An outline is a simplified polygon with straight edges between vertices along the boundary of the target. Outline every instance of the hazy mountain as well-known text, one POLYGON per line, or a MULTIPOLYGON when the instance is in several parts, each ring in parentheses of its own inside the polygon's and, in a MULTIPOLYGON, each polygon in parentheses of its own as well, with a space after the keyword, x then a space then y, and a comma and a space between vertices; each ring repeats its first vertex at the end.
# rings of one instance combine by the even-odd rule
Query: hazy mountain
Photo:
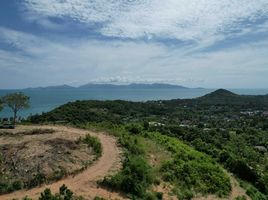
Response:
POLYGON ((111 88, 126 89, 187 89, 186 87, 177 85, 165 84, 160 83, 146 84, 138 84, 134 83, 126 85, 122 85, 106 84, 96 84, 88 83, 90 84, 83 85, 77 88, 84 89, 107 89, 111 88))
POLYGON ((166 84, 159 83, 147 84, 140 84, 134 83, 126 85, 105 84, 101 84, 89 83, 78 87, 74 87, 64 84, 65 85, 53 86, 43 87, 27 88, 23 90, 49 90, 68 89, 189 89, 186 87, 178 85, 166 84))
POLYGON ((76 88, 65 84, 64 85, 54 86, 41 87, 29 88, 23 89, 26 90, 52 90, 67 89, 74 89, 76 88))

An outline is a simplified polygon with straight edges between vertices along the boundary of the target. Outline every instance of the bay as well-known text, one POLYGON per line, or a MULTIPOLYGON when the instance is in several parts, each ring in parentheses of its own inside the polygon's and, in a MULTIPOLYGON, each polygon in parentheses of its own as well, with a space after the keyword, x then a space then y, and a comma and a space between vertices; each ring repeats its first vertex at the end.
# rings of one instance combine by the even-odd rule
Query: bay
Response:
MULTIPOLYGON (((30 97, 31 108, 22 110, 18 114, 18 116, 25 117, 36 114, 39 114, 43 112, 47 112, 65 103, 74 101, 79 100, 115 100, 140 101, 159 100, 163 100, 193 98, 199 97, 209 93, 216 89, 202 89, 204 88, 196 89, 165 89, 162 88, 158 89, 38 89, 16 90, 0 90, 0 96, 3 96, 9 93, 16 92, 22 92, 30 97)), ((268 89, 231 89, 229 90, 238 94, 255 95, 261 95, 268 94, 268 89)), ((8 108, 4 108, 0 113, 0 118, 7 117, 11 117, 13 112, 8 108)))

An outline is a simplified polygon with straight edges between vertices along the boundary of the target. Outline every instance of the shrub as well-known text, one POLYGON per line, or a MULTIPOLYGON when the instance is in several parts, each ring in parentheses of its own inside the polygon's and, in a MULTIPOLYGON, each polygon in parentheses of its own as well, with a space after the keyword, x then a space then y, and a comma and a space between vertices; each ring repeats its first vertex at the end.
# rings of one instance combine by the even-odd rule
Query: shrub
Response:
POLYGON ((246 194, 253 200, 267 200, 268 198, 268 197, 259 192, 255 187, 251 186, 247 189, 246 194))
POLYGON ((95 200, 107 200, 101 197, 98 197, 98 196, 93 199, 95 200))
POLYGON ((37 173, 37 174, 33 176, 33 178, 26 183, 25 184, 26 187, 29 188, 30 188, 41 185, 41 184, 45 183, 46 179, 45 175, 42 173, 37 173))
POLYGON ((123 168, 121 172, 120 172, 114 176, 109 178, 105 178, 102 183, 103 184, 112 188, 119 190, 121 190, 127 193, 133 194, 139 197, 143 197, 146 193, 146 190, 152 182, 153 178, 152 177, 152 172, 150 167, 144 159, 140 156, 131 156, 127 158, 123 164, 123 168))
POLYGON ((96 156, 101 156, 102 152, 102 148, 100 140, 96 137, 92 136, 88 134, 83 140, 84 144, 85 143, 90 147, 92 147, 93 151, 98 155, 96 156))
POLYGON ((59 194, 52 194, 50 189, 48 188, 43 191, 40 195, 39 200, 72 200, 74 199, 73 192, 66 187, 67 186, 63 184, 59 189, 59 194))
POLYGON ((236 200, 246 200, 248 199, 244 196, 239 196, 234 199, 236 200))
POLYGON ((186 199, 193 195, 188 195, 195 193, 207 194, 209 193, 216 194, 219 196, 224 196, 228 195, 231 190, 230 178, 226 175, 219 165, 218 165, 209 157, 202 153, 196 151, 190 147, 184 144, 177 139, 172 137, 162 135, 159 133, 151 133, 146 135, 165 147, 169 151, 172 153, 172 158, 162 164, 161 171, 163 175, 164 180, 172 183, 177 186, 178 191, 178 195, 179 199, 183 198, 186 199), (180 191, 188 191, 187 193, 180 191))
POLYGON ((22 189, 23 187, 23 183, 20 181, 15 181, 12 183, 12 187, 13 191, 22 189))
POLYGON ((53 172, 53 175, 52 180, 59 180, 66 176, 67 176, 67 172, 66 169, 60 166, 59 165, 59 169, 58 169, 53 172))
POLYGON ((127 126, 126 127, 126 128, 129 132, 131 134, 137 135, 141 133, 142 131, 142 127, 139 125, 135 124, 131 124, 127 126))

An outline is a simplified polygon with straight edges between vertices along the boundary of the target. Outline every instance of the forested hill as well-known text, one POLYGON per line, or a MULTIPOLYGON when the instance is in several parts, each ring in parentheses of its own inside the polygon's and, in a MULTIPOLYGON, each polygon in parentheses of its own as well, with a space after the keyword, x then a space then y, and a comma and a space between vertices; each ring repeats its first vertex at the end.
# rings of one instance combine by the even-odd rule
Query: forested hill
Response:
POLYGON ((194 114, 198 110, 204 110, 204 112, 208 112, 208 107, 211 112, 217 111, 218 113, 222 107, 229 107, 228 110, 232 110, 236 112, 251 110, 263 110, 268 109, 268 95, 260 95, 256 96, 252 95, 238 95, 224 89, 220 89, 201 97, 193 99, 180 99, 160 101, 136 102, 125 101, 121 100, 109 101, 88 100, 71 102, 61 106, 47 113, 40 115, 32 116, 30 121, 66 121, 70 122, 79 121, 91 121, 95 122, 108 121, 115 123, 121 123, 125 121, 138 120, 163 117, 169 119, 183 110, 187 111, 192 110, 194 114))
POLYGON ((236 94, 224 89, 220 89, 204 96, 200 97, 196 99, 198 103, 205 104, 217 105, 221 104, 222 105, 245 105, 264 106, 268 106, 268 95, 240 95, 236 94))
POLYGON ((56 122, 75 124, 73 125, 88 124, 110 125, 113 127, 123 127, 135 124, 131 130, 135 133, 139 133, 139 130, 156 131, 162 134, 175 137, 199 151, 209 155, 217 162, 221 163, 224 167, 246 183, 251 183, 244 186, 251 198, 255 200, 267 200, 268 191, 268 95, 256 96, 242 95, 238 95, 226 90, 220 89, 201 97, 193 99, 180 99, 164 101, 133 102, 117 100, 118 101, 98 101, 92 100, 71 102, 61 106, 47 113, 30 117, 29 121, 33 123, 58 123, 56 122))

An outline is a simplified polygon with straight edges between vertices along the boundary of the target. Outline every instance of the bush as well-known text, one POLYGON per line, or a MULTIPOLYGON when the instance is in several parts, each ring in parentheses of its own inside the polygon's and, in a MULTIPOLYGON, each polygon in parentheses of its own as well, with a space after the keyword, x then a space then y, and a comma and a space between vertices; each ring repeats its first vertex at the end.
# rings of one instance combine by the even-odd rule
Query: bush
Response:
POLYGON ((196 151, 190 147, 184 144, 177 139, 172 137, 162 135, 159 133, 151 133, 146 135, 165 147, 169 151, 172 153, 172 158, 162 164, 161 171, 163 175, 164 180, 172 183, 177 186, 178 191, 178 195, 179 199, 183 198, 186 199, 193 195, 188 195, 193 193, 210 194, 216 194, 219 196, 224 196, 228 195, 231 190, 231 185, 229 177, 226 175, 219 165, 218 165, 209 157, 202 153, 196 151), (188 191, 186 193, 180 191, 188 191))
POLYGON ((121 172, 110 178, 105 178, 102 183, 103 184, 110 187, 114 189, 121 190, 127 193, 135 195, 139 197, 144 197, 146 193, 146 189, 151 185, 153 181, 151 168, 150 167, 144 159, 140 156, 131 156, 127 158, 123 164, 123 168, 121 172))
POLYGON ((83 140, 84 144, 85 143, 90 147, 92 147, 93 151, 98 155, 96 156, 101 156, 102 152, 102 148, 100 140, 96 137, 92 136, 88 134, 83 140))
POLYGON ((246 200, 248 199, 244 196, 239 196, 234 199, 236 200, 246 200))
POLYGON ((107 200, 101 197, 98 197, 98 196, 93 199, 95 200, 107 200))
POLYGON ((42 173, 36 173, 38 174, 34 175, 33 179, 27 182, 26 185, 27 188, 30 188, 41 185, 41 184, 45 183, 46 179, 45 175, 42 173))
POLYGON ((255 187, 251 186, 247 189, 246 194, 253 200, 267 200, 268 198, 268 197, 259 192, 255 187))
POLYGON ((177 192, 178 199, 179 198, 181 200, 190 200, 194 197, 193 192, 189 189, 184 189, 177 192))
POLYGON ((43 191, 40 195, 39 200, 72 200, 74 199, 73 192, 66 187, 66 185, 62 185, 59 189, 59 194, 52 194, 50 189, 48 188, 43 191))
POLYGON ((22 189, 23 187, 23 183, 20 181, 15 181, 12 183, 12 187, 13 191, 22 189))
POLYGON ((129 132, 131 134, 137 135, 141 133, 142 131, 142 127, 139 125, 135 124, 131 124, 126 127, 126 128, 129 132))
POLYGON ((67 176, 67 172, 66 169, 60 166, 59 169, 55 170, 53 173, 52 181, 53 180, 57 180, 56 181, 61 179, 66 176, 67 176))

